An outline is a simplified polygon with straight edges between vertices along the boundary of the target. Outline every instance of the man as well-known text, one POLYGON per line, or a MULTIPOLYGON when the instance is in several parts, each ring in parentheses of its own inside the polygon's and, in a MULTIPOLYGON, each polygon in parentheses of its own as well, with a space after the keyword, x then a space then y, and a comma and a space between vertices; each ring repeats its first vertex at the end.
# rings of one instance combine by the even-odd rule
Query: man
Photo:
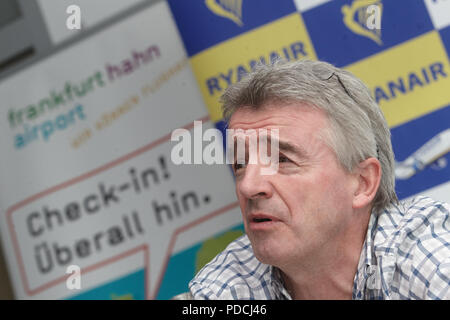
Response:
POLYGON ((303 60, 295 62, 278 62, 268 66, 262 65, 240 82, 229 87, 222 97, 224 115, 230 129, 254 130, 267 129, 278 129, 279 159, 277 172, 273 174, 261 174, 261 162, 236 162, 233 166, 236 179, 236 192, 242 213, 246 235, 234 241, 199 272, 188 286, 194 299, 450 299, 450 205, 422 197, 399 204, 394 188, 394 159, 388 126, 380 109, 371 97, 368 88, 351 73, 334 67, 328 63, 303 60))

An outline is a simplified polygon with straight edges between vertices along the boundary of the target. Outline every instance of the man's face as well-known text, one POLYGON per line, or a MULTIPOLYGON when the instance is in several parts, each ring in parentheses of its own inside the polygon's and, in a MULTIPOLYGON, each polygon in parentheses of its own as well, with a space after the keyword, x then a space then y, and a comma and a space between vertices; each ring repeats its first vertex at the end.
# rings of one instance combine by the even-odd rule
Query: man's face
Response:
POLYGON ((341 167, 333 151, 319 135, 329 126, 325 113, 299 103, 278 106, 268 104, 256 110, 249 107, 238 109, 230 119, 229 129, 267 129, 279 129, 279 158, 278 171, 272 175, 262 175, 260 163, 248 164, 234 164, 236 179, 236 192, 238 197, 246 231, 256 256, 261 262, 277 266, 286 266, 293 263, 308 263, 306 258, 326 253, 327 248, 335 247, 337 240, 345 234, 346 227, 352 223, 352 198, 357 186, 356 178, 341 167))

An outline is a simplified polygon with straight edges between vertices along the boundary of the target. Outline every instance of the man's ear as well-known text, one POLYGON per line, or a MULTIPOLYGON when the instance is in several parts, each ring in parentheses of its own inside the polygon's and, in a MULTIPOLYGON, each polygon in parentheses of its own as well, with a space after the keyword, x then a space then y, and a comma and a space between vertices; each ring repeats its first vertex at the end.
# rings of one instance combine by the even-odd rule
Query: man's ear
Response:
POLYGON ((382 173, 380 161, 373 157, 365 160, 361 162, 355 170, 356 177, 358 182, 356 190, 354 194, 353 201, 352 205, 354 209, 359 209, 364 207, 371 203, 375 197, 379 187, 382 173))

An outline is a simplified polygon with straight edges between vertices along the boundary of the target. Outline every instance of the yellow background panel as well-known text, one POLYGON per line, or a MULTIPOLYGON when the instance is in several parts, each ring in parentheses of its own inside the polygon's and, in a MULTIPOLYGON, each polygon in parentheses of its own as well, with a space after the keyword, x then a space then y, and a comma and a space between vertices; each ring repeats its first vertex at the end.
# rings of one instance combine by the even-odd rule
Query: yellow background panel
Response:
POLYGON ((275 52, 281 57, 296 60, 304 58, 315 60, 316 56, 308 34, 301 17, 297 12, 288 16, 215 46, 198 54, 191 58, 191 64, 198 83, 212 119, 215 122, 222 119, 222 114, 219 99, 224 90, 231 83, 236 83, 244 70, 251 71, 250 61, 256 61, 263 57, 267 63, 275 52))
POLYGON ((396 126, 450 104, 450 70, 449 61, 439 35, 435 30, 431 32, 357 63, 350 65, 345 68, 364 81, 371 91, 373 95, 377 87, 382 89, 388 99, 383 98, 379 100, 379 104, 384 113, 390 127, 396 126), (402 80, 406 93, 401 92, 389 85, 389 81, 400 85, 402 80))

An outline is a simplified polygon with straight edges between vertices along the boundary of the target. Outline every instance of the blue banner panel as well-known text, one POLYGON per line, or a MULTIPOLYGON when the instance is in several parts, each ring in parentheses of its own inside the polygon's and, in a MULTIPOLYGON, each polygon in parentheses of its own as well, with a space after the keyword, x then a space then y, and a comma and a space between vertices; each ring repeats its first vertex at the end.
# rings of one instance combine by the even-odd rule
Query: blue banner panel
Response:
POLYGON ((277 19, 292 13, 296 12, 296 8, 292 0, 283 0, 279 1, 267 0, 185 0, 168 0, 171 9, 189 56, 192 56, 202 51, 219 43, 256 28, 277 19))
POLYGON ((303 13, 304 22, 312 40, 318 59, 327 61, 339 67, 345 66, 399 44, 434 29, 426 8, 422 0, 415 0, 405 1, 391 0, 375 1, 363 1, 346 0, 342 1, 332 1, 303 13), (375 28, 375 13, 380 15, 380 29, 375 28), (378 10, 372 12, 368 5, 376 5, 378 10))

